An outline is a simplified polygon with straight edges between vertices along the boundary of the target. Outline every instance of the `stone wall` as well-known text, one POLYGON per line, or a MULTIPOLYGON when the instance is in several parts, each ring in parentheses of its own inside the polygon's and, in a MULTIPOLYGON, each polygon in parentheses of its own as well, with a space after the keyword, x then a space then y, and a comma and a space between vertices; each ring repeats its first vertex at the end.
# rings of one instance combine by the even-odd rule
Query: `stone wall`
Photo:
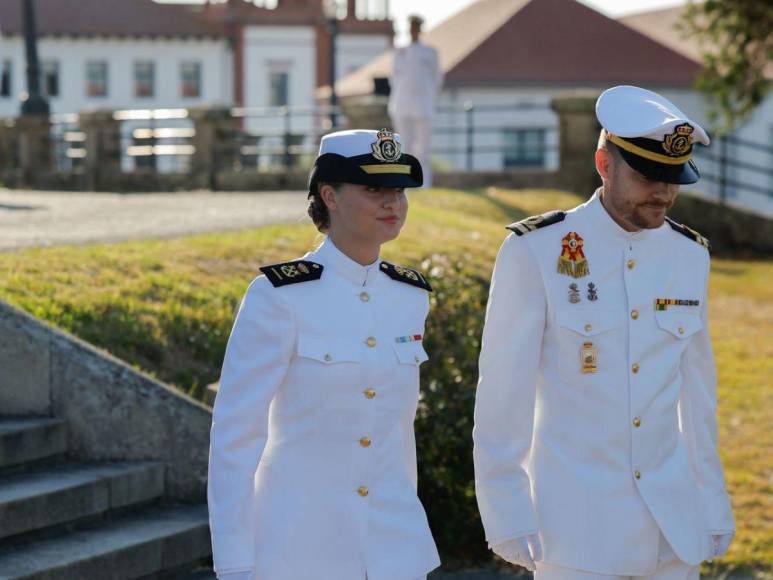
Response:
POLYGON ((669 214, 671 218, 690 227, 709 239, 712 246, 712 255, 769 259, 773 256, 773 220, 768 219, 727 205, 721 205, 711 200, 685 192, 681 192, 669 214))
POLYGON ((167 467, 166 494, 172 500, 196 502, 205 501, 211 410, 204 405, 160 382, 130 367, 120 360, 5 303, 0 300, 0 416, 52 416, 68 420, 68 446, 74 458, 87 461, 149 459, 164 461, 167 467))

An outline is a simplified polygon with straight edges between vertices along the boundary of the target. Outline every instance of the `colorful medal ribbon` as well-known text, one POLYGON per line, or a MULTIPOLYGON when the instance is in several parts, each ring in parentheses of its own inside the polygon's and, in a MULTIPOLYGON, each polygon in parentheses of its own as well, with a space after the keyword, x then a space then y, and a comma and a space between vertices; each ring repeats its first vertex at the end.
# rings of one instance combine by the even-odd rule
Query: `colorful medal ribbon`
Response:
POLYGON ((565 274, 577 278, 585 276, 589 274, 589 267, 588 262, 582 250, 583 242, 583 238, 575 232, 569 232, 562 240, 562 249, 557 264, 557 271, 561 274, 565 274))

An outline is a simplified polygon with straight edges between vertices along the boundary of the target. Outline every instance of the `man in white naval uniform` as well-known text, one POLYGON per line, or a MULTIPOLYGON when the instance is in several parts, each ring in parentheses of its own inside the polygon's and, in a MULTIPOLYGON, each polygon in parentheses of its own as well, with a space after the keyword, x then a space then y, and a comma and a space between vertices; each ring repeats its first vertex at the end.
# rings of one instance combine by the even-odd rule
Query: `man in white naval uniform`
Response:
POLYGON ((390 80, 391 93, 388 107, 390 116, 397 131, 401 136, 405 149, 412 152, 421 162, 424 174, 424 187, 432 187, 432 174, 430 158, 431 150, 431 125, 435 113, 436 99, 442 86, 443 76, 436 49, 420 41, 420 37, 423 20, 417 16, 411 16, 409 20, 410 24, 411 44, 405 47, 399 48, 394 53, 392 74, 390 80))
POLYGON ((692 230, 665 217, 682 183, 693 183, 700 177, 691 158, 694 140, 708 145, 706 132, 661 95, 625 85, 604 91, 597 103, 597 116, 603 128, 595 163, 603 184, 588 202, 568 212, 553 212, 514 223, 495 264, 483 337, 473 436, 477 498, 489 546, 505 560, 535 570, 537 580, 622 579, 644 577, 662 580, 697 580, 701 561, 724 554, 734 534, 734 524, 717 450, 716 377, 707 324, 708 241, 692 230))

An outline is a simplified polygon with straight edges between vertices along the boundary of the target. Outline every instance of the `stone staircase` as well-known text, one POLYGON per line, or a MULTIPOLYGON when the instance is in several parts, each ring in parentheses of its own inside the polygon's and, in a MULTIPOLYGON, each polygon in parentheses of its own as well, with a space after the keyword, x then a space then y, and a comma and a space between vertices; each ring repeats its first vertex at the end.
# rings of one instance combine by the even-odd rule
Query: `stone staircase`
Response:
POLYGON ((0 418, 0 579, 57 580, 177 579, 214 578, 207 570, 211 554, 206 505, 172 504, 165 497, 166 467, 163 461, 135 461, 84 463, 73 461, 67 454, 67 422, 56 418, 0 418))

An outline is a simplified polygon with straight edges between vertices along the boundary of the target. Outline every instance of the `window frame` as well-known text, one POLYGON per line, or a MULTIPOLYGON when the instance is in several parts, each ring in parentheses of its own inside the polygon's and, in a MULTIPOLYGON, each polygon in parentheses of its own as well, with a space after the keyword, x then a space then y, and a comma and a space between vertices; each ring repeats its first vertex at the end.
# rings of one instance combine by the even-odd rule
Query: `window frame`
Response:
MULTIPOLYGON (((87 98, 94 98, 99 99, 109 97, 109 62, 106 60, 88 60, 85 65, 85 93, 87 98), (92 83, 91 72, 93 66, 100 66, 104 72, 104 76, 102 80, 103 92, 92 92, 92 83)), ((95 82, 95 86, 98 86, 95 82)))
POLYGON ((533 168, 544 168, 547 160, 546 152, 547 128, 543 127, 526 126, 522 127, 509 127, 502 130, 503 145, 502 164, 504 169, 533 168), (538 148, 533 156, 528 153, 535 150, 529 141, 529 134, 537 137, 538 148), (510 137, 516 137, 512 142, 510 137))
POLYGON ((156 97, 156 63, 151 60, 136 60, 133 64, 133 94, 135 98, 142 99, 151 99, 156 97), (150 88, 148 92, 144 93, 141 89, 142 84, 139 76, 140 68, 145 65, 149 65, 150 75, 148 85, 150 88))

